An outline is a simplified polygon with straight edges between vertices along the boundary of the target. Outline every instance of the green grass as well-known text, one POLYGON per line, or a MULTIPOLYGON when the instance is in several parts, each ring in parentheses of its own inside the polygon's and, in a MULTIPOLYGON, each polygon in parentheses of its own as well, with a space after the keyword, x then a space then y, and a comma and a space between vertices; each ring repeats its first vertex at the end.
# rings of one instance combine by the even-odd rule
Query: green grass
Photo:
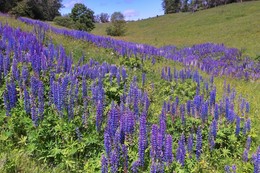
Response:
MULTIPOLYGON (((175 45, 179 47, 188 46, 196 44, 208 42, 219 43, 223 43, 228 46, 237 48, 245 51, 247 55, 254 57, 260 54, 260 1, 256 1, 252 2, 236 3, 193 13, 185 13, 171 14, 153 18, 142 20, 135 22, 129 22, 127 25, 127 32, 125 36, 118 38, 124 40, 153 45, 158 47, 166 45, 175 45)), ((97 24, 95 29, 91 32, 94 34, 101 35, 106 35, 105 29, 110 24, 97 24)))

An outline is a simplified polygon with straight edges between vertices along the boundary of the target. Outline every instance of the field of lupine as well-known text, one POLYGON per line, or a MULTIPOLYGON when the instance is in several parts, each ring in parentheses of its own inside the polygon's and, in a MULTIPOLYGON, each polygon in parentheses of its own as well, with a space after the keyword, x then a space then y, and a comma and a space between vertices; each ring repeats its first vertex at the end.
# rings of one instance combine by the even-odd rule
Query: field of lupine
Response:
MULTIPOLYGON (((223 45, 207 43, 179 49, 174 46, 166 46, 161 48, 140 44, 121 41, 110 38, 93 35, 85 32, 55 28, 45 23, 25 18, 17 18, 31 27, 29 32, 12 26, 6 22, 0 23, 0 129, 0 168, 1 172, 78 172, 125 172, 228 172, 251 172, 258 173, 260 169, 260 140, 257 125, 259 118, 257 103, 252 103, 234 87, 228 82, 231 77, 246 85, 256 84, 255 93, 250 93, 259 98, 260 63, 244 57, 238 49, 228 48, 223 45), (101 52, 105 51, 108 60, 86 56, 83 49, 80 58, 73 54, 73 50, 67 50, 62 40, 54 42, 58 34, 74 41, 78 40, 90 45, 101 52), (29 165, 25 168, 20 166, 22 158, 14 154, 12 150, 25 153, 36 166, 29 165)), ((2 14, 1 19, 10 18, 2 14)))

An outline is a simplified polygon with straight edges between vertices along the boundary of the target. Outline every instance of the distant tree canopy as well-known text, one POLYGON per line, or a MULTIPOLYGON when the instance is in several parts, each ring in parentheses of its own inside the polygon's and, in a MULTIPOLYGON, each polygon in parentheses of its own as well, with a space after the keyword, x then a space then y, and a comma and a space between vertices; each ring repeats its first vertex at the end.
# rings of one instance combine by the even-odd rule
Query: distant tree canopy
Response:
POLYGON ((193 12, 198 10, 210 8, 215 7, 220 5, 224 5, 230 3, 247 1, 251 1, 249 0, 162 0, 162 7, 164 11, 165 14, 175 13, 182 12, 186 12, 191 11, 193 12))
POLYGON ((95 28, 94 21, 95 23, 94 15, 94 13, 91 9, 87 8, 84 4, 80 3, 76 3, 73 8, 71 12, 70 16, 75 23, 77 28, 77 29, 86 31, 90 31, 95 28))
POLYGON ((101 13, 100 16, 100 21, 101 23, 105 23, 109 22, 109 16, 110 18, 109 14, 105 13, 101 13))
POLYGON ((124 17, 124 15, 120 12, 114 12, 111 16, 110 20, 112 24, 108 27, 106 29, 107 34, 113 36, 121 36, 125 34, 126 30, 126 23, 124 17))
POLYGON ((60 14, 59 10, 62 6, 62 0, 0 0, 0 11, 4 13, 9 13, 13 14, 17 16, 24 16, 29 17, 34 19, 49 20, 53 20, 55 16, 59 16, 60 14))

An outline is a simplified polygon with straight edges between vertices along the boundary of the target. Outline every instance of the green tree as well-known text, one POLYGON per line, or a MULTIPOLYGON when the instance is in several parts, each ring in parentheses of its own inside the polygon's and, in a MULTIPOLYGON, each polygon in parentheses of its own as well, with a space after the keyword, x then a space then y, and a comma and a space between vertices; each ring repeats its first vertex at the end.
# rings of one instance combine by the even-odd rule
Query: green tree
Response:
POLYGON ((17 0, 0 0, 0 12, 6 13, 10 11, 11 9, 17 5, 17 0))
MULTIPOLYGON (((14 2, 11 9, 11 13, 17 16, 24 16, 29 17, 34 19, 47 20, 53 20, 55 16, 60 16, 60 14, 59 10, 62 6, 62 0, 19 0, 16 2, 17 1, 12 1, 14 2)), ((9 10, 10 12, 10 7, 9 10)))
POLYGON ((95 23, 94 17, 94 13, 91 9, 87 8, 84 4, 80 3, 76 3, 73 8, 70 16, 72 19, 76 24, 76 28, 80 30, 88 31, 88 32, 94 29, 95 28, 94 21, 95 23))
POLYGON ((126 30, 126 22, 124 18, 124 15, 120 12, 114 12, 111 16, 111 20, 110 18, 112 25, 108 27, 107 27, 106 31, 108 35, 115 36, 121 36, 125 34, 126 30))
POLYGON ((102 23, 106 23, 109 22, 109 14, 105 13, 101 13, 100 16, 100 20, 102 23))
POLYGON ((181 11, 181 1, 179 0, 163 0, 162 5, 163 9, 165 14, 176 13, 181 11))

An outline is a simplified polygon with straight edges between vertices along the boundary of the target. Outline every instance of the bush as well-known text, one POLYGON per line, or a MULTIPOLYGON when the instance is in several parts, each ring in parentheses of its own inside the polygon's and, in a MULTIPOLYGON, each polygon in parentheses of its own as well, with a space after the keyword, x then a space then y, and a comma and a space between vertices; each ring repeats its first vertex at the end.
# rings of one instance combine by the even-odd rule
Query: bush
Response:
POLYGON ((113 22, 111 26, 107 27, 106 30, 107 35, 114 36, 120 36, 125 35, 126 31, 126 25, 125 27, 126 22, 124 21, 115 21, 117 22, 113 22))
POLYGON ((56 24, 64 27, 71 28, 73 29, 75 25, 74 21, 69 17, 66 17, 58 16, 54 18, 55 25, 56 24))
POLYGON ((112 25, 106 28, 106 32, 108 35, 115 36, 121 36, 125 34, 126 32, 126 23, 124 19, 124 15, 120 12, 115 12, 111 15, 111 19, 112 25))

